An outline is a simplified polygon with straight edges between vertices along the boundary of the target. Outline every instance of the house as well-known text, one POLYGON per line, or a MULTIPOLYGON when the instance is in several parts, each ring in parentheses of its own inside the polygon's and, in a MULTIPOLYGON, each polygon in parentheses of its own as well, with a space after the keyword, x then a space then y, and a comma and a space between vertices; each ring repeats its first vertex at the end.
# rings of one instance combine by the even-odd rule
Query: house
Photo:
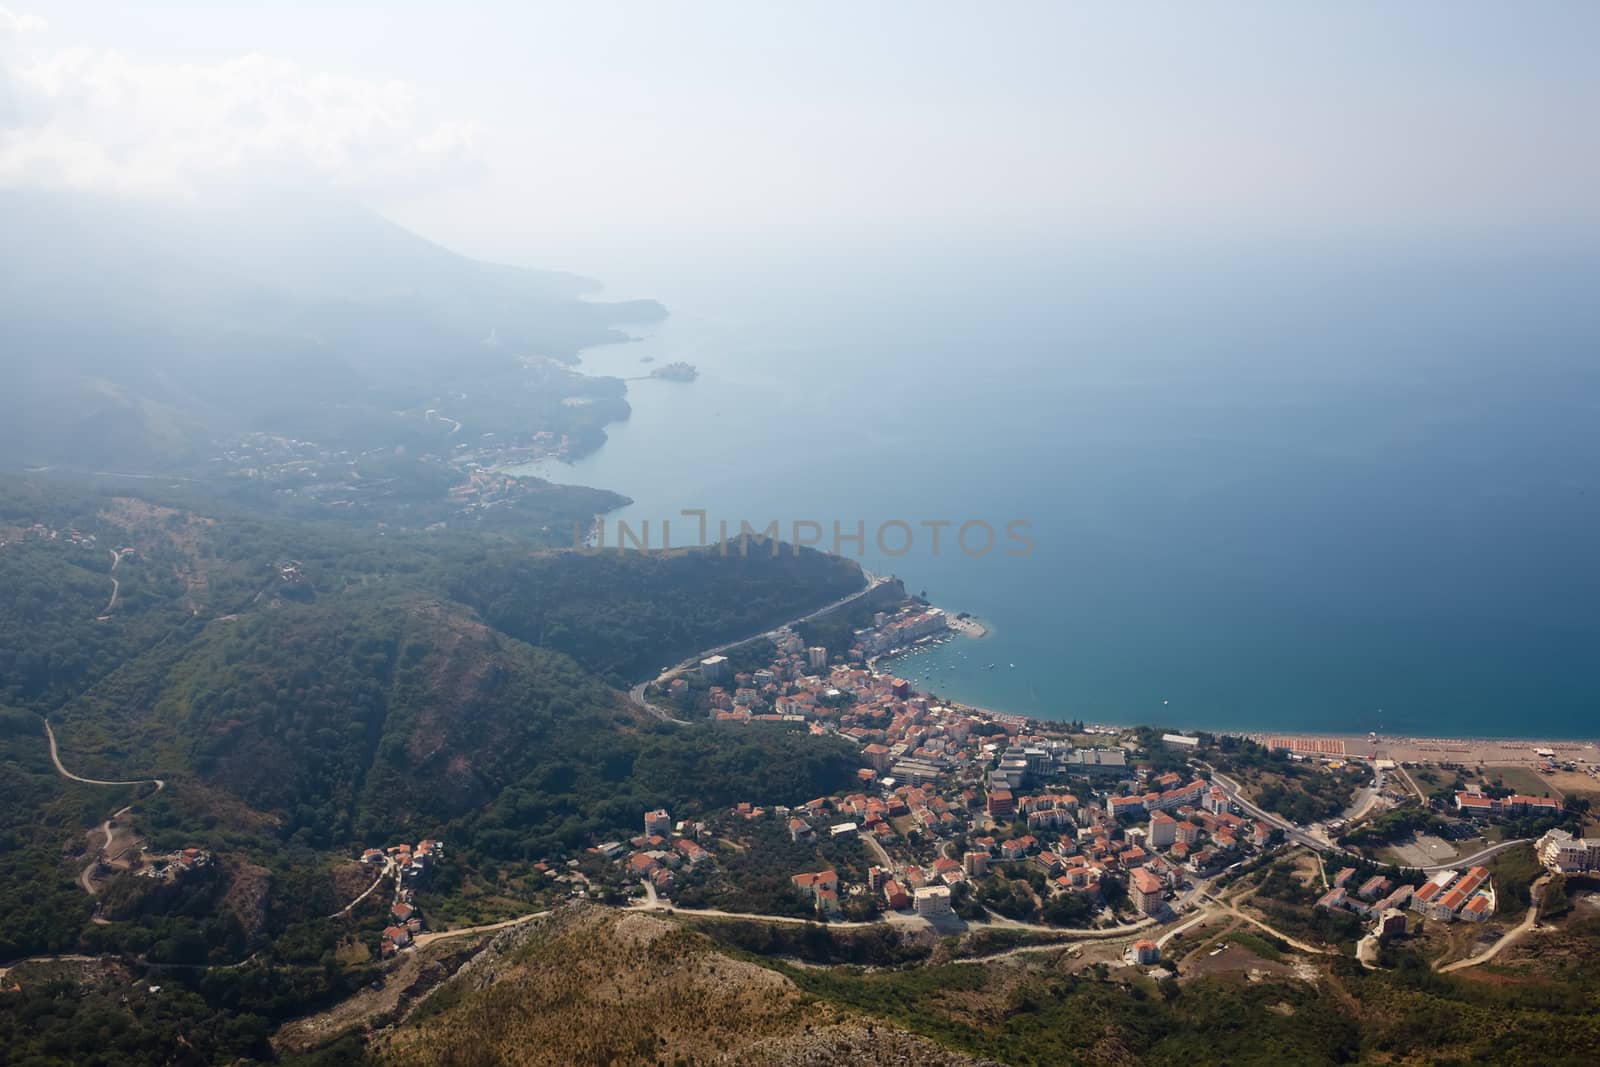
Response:
POLYGON ((815 899, 816 906, 819 912, 828 917, 837 917, 841 912, 838 895, 836 888, 821 887, 816 890, 815 899))
POLYGON ((819 910, 826 910, 830 898, 833 909, 837 910, 838 875, 833 869, 827 871, 803 873, 792 877, 792 883, 801 896, 813 902, 819 910), (830 897, 823 897, 824 893, 830 894, 830 897))
POLYGON ((890 878, 884 881, 882 888, 882 893, 887 907, 892 910, 902 910, 910 906, 912 902, 911 898, 895 879, 890 878))
POLYGON ((793 817, 788 820, 788 829, 792 841, 799 843, 807 843, 814 840, 814 830, 806 821, 798 817, 793 817))
POLYGON ((1152 965, 1160 961, 1160 949, 1154 940, 1144 939, 1136 942, 1134 948, 1134 959, 1137 964, 1143 966, 1152 965))
POLYGON ((1169 848, 1176 842, 1177 820, 1165 812, 1157 811, 1150 817, 1147 839, 1150 846, 1157 849, 1169 848))
POLYGON ((691 868, 711 858, 710 852, 694 841, 684 838, 679 838, 673 842, 672 848, 681 855, 691 868))
POLYGON ((1137 845, 1117 853, 1117 860, 1126 870, 1144 866, 1149 858, 1149 854, 1137 845))
POLYGON ((1346 888, 1358 871, 1353 867, 1347 867, 1340 870, 1335 877, 1332 883, 1334 887, 1341 888, 1346 888))

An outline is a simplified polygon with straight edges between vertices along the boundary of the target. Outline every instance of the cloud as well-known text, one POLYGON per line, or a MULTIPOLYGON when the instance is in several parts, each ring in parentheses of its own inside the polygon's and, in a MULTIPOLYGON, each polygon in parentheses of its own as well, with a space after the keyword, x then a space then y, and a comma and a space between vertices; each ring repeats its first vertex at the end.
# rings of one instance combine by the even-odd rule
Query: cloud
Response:
POLYGON ((43 31, 47 28, 46 20, 30 14, 17 14, 0 5, 0 35, 7 34, 18 34, 43 31))
POLYGON ((150 63, 116 52, 72 48, 26 52, 19 31, 41 29, 42 20, 0 10, 0 30, 18 30, 17 34, 0 34, 0 184, 62 186, 124 192, 184 193, 209 184, 246 181, 301 182, 369 194, 399 193, 456 182, 479 169, 481 131, 474 123, 445 120, 411 84, 310 72, 287 60, 253 54, 200 65, 150 63))

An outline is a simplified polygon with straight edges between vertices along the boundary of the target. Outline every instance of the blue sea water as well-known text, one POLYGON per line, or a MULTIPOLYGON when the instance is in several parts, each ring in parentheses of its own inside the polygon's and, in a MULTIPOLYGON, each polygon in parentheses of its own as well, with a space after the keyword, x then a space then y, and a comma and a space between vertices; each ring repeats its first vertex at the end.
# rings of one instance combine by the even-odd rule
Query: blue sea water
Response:
MULTIPOLYGON (((869 532, 861 562, 990 625, 989 638, 953 642, 901 665, 921 688, 991 708, 1060 719, 1218 728, 1383 732, 1453 736, 1595 736, 1600 702, 1600 255, 1571 247, 1505 249, 1465 245, 1431 248, 924 248, 734 255, 632 273, 624 285, 664 300, 673 316, 640 341, 586 352, 586 370, 632 376, 674 359, 698 366, 695 383, 632 383, 633 414, 592 457, 539 471, 553 479, 613 488, 636 500, 611 520, 672 522, 674 544, 693 540, 692 508, 737 525, 806 520, 869 532), (996 528, 996 550, 976 559, 952 545, 955 526, 970 519, 996 528), (911 551, 888 558, 872 533, 890 519, 912 528, 911 551), (1004 526, 1025 521, 1032 552, 1008 556, 1004 526), (925 521, 948 520, 937 555, 925 521)), ((884 531, 891 550, 906 539, 897 527, 884 531)))

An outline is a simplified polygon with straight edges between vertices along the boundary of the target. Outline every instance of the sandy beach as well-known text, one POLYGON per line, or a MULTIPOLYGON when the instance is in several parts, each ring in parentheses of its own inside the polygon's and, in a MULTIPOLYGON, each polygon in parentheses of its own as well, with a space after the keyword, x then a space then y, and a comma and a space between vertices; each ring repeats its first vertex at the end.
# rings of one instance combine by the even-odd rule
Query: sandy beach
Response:
MULTIPOLYGON (((1322 738, 1343 742, 1346 756, 1360 758, 1373 757, 1401 762, 1411 762, 1508 765, 1524 764, 1536 765, 1544 758, 1537 753, 1542 749, 1553 753, 1556 762, 1600 763, 1600 745, 1588 740, 1551 740, 1496 738, 1439 738, 1380 736, 1375 743, 1363 734, 1295 734, 1297 738, 1313 739, 1322 738)), ((1267 734, 1250 734, 1252 738, 1265 741, 1267 734)))

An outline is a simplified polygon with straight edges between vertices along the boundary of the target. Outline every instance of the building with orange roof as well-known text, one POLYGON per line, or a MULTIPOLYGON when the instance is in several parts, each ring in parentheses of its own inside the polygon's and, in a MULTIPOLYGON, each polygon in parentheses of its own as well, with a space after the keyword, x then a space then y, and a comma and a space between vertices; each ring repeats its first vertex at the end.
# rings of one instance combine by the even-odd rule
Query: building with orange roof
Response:
POLYGON ((1136 868, 1131 872, 1130 885, 1130 895, 1141 914, 1151 916, 1159 914, 1164 906, 1163 898, 1164 885, 1156 875, 1142 868, 1136 868))

